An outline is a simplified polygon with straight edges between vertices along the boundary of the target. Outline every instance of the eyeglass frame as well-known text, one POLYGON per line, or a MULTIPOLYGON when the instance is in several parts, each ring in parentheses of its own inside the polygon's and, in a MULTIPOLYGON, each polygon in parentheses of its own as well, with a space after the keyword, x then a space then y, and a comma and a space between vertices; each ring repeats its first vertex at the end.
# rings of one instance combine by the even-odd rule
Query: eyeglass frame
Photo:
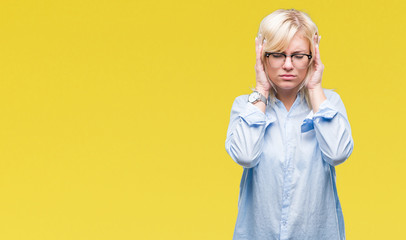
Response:
MULTIPOLYGON (((287 57, 290 57, 291 59, 292 65, 293 63, 292 56, 302 55, 307 56, 309 60, 313 57, 312 56, 311 54, 299 53, 295 53, 288 55, 284 53, 278 52, 265 52, 265 57, 269 59, 269 56, 272 54, 280 54, 284 56, 285 57, 284 62, 285 64, 287 57)), ((283 65, 282 63, 281 67, 283 65)), ((310 60, 309 63, 310 65, 310 60)))

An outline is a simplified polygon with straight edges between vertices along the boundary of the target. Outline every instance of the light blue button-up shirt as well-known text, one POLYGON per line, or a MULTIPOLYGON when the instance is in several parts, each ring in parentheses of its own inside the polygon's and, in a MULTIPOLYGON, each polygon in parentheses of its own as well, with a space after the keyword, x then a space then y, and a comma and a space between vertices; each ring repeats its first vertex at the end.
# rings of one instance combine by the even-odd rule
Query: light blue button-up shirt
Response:
POLYGON ((335 166, 344 162, 351 155, 353 148, 353 143, 350 126, 344 105, 338 94, 330 90, 324 90, 327 98, 320 106, 318 113, 313 113, 309 108, 305 100, 298 95, 289 112, 279 100, 267 106, 265 114, 252 104, 248 102, 248 95, 238 96, 232 107, 229 127, 225 146, 228 153, 234 161, 243 167, 238 204, 238 214, 234 234, 234 240, 337 240, 345 240, 345 235, 343 215, 337 193, 335 175, 335 166))

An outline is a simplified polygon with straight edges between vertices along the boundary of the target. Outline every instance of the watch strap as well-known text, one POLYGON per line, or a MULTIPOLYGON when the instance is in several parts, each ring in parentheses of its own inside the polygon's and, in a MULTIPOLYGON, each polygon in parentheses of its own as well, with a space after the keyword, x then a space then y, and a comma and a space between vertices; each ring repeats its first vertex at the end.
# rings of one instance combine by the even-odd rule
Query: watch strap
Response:
POLYGON ((268 105, 268 102, 265 96, 258 92, 259 96, 259 100, 265 103, 265 105, 268 105))
POLYGON ((250 94, 256 93, 257 94, 257 98, 252 102, 253 104, 259 101, 261 101, 266 105, 268 105, 268 101, 267 101, 266 97, 259 92, 258 91, 254 91, 254 92, 250 94))

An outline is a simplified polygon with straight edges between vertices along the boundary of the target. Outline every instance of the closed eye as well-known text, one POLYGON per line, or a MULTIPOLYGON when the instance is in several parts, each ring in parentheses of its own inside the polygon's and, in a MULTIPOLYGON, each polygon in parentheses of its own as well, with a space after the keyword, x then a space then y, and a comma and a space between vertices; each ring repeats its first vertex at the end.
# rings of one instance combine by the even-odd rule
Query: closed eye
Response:
POLYGON ((281 53, 268 53, 268 56, 272 56, 274 58, 281 58, 285 57, 285 55, 281 53))
POLYGON ((305 57, 306 56, 308 55, 302 54, 294 54, 291 56, 297 59, 301 59, 305 57))

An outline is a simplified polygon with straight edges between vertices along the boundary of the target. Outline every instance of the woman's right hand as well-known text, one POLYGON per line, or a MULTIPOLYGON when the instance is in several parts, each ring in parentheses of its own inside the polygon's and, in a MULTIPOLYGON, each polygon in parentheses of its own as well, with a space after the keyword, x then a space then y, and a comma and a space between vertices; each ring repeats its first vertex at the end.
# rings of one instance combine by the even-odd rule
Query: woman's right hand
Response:
POLYGON ((255 90, 259 92, 265 96, 267 99, 271 86, 267 78, 266 74, 264 70, 264 66, 261 60, 261 57, 263 53, 263 45, 260 39, 261 39, 261 34, 260 36, 255 38, 256 50, 256 63, 255 67, 256 73, 256 88, 255 90))

